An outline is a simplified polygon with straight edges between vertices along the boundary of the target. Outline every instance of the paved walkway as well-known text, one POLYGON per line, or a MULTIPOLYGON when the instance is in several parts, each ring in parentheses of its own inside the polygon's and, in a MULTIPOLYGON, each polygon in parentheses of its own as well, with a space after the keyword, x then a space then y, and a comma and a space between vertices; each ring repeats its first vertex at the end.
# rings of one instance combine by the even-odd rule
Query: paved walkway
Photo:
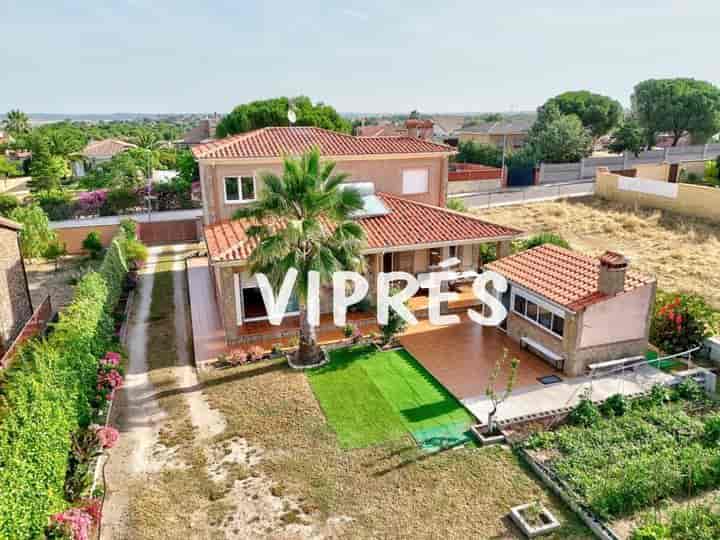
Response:
POLYGON ((214 287, 208 266, 208 259, 204 257, 187 259, 187 270, 191 315, 194 353, 196 366, 201 367, 205 363, 216 358, 221 354, 226 353, 225 335, 218 307, 216 301, 214 287))
MULTIPOLYGON (((501 421, 521 418, 530 415, 543 413, 575 406, 589 387, 591 390, 591 400, 598 402, 618 393, 629 396, 650 390, 654 384, 665 384, 674 378, 670 375, 650 366, 644 365, 633 370, 593 379, 586 377, 565 379, 561 382, 550 385, 539 384, 523 388, 517 388, 505 402, 499 407, 496 420, 501 421)), ((488 414, 492 408, 491 403, 483 393, 461 400, 471 413, 483 423, 487 422, 488 414)))

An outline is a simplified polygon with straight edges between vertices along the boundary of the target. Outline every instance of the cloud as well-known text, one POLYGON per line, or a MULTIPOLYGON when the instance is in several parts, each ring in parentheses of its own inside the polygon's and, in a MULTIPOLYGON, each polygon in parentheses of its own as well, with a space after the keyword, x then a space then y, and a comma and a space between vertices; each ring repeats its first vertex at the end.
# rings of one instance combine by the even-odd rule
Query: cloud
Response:
POLYGON ((366 13, 360 11, 349 9, 343 9, 342 12, 346 16, 360 20, 366 21, 370 18, 369 17, 366 13))

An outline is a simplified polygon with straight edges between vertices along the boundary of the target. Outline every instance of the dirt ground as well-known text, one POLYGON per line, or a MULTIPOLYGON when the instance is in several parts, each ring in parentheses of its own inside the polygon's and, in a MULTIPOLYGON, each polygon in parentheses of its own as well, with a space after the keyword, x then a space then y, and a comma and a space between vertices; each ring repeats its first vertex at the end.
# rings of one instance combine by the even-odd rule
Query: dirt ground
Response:
POLYGON ((38 306, 49 294, 54 313, 60 310, 71 302, 76 282, 87 270, 94 268, 98 265, 99 261, 92 260, 84 256, 67 256, 58 261, 57 270, 54 262, 36 261, 31 263, 26 261, 26 271, 33 305, 38 306))
POLYGON ((573 249, 595 255, 609 249, 622 252, 631 259, 632 266, 643 272, 656 276, 660 289, 672 292, 691 292, 703 296, 716 308, 720 309, 720 225, 709 222, 654 210, 637 209, 593 198, 502 207, 475 211, 482 218, 501 224, 514 226, 530 233, 549 231, 560 234, 568 241, 573 249))

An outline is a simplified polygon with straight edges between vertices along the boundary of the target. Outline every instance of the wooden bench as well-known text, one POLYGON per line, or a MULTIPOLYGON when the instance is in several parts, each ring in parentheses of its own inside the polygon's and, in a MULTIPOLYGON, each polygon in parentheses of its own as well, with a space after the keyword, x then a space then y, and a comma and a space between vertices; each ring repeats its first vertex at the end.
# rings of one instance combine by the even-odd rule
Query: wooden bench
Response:
POLYGON ((521 343, 521 347, 529 349, 545 359, 557 369, 562 371, 564 366, 564 358, 530 337, 522 337, 520 341, 521 343))
POLYGON ((597 375, 598 373, 609 372, 626 368, 628 368, 640 363, 646 362, 646 357, 641 355, 639 356, 627 357, 625 358, 590 364, 589 363, 588 368, 590 375, 597 375))

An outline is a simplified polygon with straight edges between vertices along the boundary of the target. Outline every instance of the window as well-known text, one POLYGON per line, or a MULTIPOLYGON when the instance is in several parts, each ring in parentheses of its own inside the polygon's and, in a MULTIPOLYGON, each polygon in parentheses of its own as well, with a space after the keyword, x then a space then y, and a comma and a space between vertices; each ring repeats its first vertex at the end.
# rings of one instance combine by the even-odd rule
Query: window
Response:
POLYGON ((402 191, 403 194, 414 194, 427 193, 429 189, 428 174, 428 169, 409 169, 402 171, 402 178, 403 182, 402 191))
POLYGON ((458 257, 456 258, 462 259, 463 255, 463 246, 449 246, 449 258, 458 257))
POLYGON ((442 254, 441 249, 437 248, 430 248, 429 251, 429 266, 432 267, 437 266, 442 260, 442 254))
POLYGON ((255 179, 251 176, 245 176, 241 177, 225 177, 225 202, 243 202, 255 200, 255 179))
POLYGON ((537 321, 538 309, 538 305, 530 301, 527 301, 526 312, 526 317, 534 321, 537 321))
POLYGON ((552 318, 553 314, 549 311, 543 307, 539 307, 538 323, 542 326, 549 330, 551 329, 552 325, 552 318))
POLYGON ((544 306, 532 301, 518 293, 514 291, 513 307, 513 311, 528 320, 540 326, 549 332, 559 337, 563 337, 564 333, 564 318, 560 315, 556 314, 549 305, 544 306))

